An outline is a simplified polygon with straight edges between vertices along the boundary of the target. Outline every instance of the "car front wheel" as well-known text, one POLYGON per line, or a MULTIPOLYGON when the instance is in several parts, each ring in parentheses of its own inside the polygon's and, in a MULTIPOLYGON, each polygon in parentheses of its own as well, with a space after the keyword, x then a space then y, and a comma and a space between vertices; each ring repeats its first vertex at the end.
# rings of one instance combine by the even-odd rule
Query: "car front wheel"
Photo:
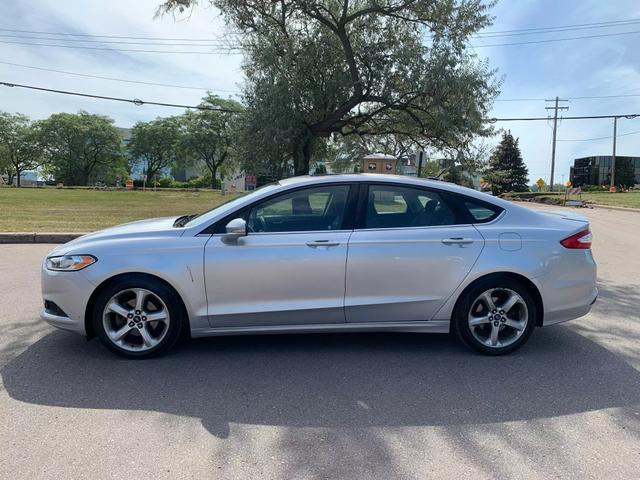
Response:
POLYGON ((164 283, 152 278, 132 276, 115 281, 100 292, 94 304, 93 315, 93 324, 95 332, 103 344, 112 351, 127 358, 146 358, 155 356, 166 351, 174 345, 180 336, 184 320, 184 316, 178 295, 164 283))
POLYGON ((534 329, 537 316, 536 304, 528 288, 518 280, 505 276, 500 276, 481 281, 468 290, 457 306, 454 321, 454 328, 458 336, 465 345, 481 353, 491 355, 499 355, 509 353, 521 347, 528 339, 534 329))

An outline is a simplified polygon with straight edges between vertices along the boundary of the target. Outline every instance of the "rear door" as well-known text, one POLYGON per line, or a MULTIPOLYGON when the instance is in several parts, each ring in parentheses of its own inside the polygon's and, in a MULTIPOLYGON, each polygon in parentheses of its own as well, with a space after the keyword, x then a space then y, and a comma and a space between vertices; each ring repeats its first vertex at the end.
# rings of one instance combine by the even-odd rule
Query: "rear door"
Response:
POLYGON ((471 224, 465 224, 468 219, 452 196, 446 192, 396 184, 381 184, 371 183, 361 196, 357 226, 350 238, 346 274, 345 313, 347 322, 429 321, 468 274, 484 246, 484 239, 471 224))

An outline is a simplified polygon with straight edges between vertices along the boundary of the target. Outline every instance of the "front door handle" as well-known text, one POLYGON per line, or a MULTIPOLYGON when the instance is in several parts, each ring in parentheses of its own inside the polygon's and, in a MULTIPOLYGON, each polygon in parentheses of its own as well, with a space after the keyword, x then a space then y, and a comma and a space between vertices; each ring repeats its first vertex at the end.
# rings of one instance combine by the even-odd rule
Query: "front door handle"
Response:
POLYGON ((469 244, 474 243, 474 239, 468 238, 456 237, 452 237, 454 238, 447 238, 442 240, 442 243, 446 245, 458 245, 469 244))
POLYGON ((313 248, 322 247, 334 247, 340 245, 340 242, 331 241, 327 240, 316 240, 314 241, 310 241, 306 242, 306 245, 313 248))

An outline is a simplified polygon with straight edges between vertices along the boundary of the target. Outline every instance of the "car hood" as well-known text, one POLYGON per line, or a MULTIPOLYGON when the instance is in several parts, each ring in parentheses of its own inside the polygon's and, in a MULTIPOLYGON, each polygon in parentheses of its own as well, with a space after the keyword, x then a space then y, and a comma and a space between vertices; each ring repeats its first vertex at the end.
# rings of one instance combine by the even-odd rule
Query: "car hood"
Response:
POLYGON ((178 217, 163 217, 137 221, 111 227, 84 235, 56 248, 52 253, 61 254, 65 254, 72 250, 77 252, 78 247, 87 246, 111 240, 131 240, 140 238, 181 236, 184 231, 182 228, 176 228, 172 225, 178 217))

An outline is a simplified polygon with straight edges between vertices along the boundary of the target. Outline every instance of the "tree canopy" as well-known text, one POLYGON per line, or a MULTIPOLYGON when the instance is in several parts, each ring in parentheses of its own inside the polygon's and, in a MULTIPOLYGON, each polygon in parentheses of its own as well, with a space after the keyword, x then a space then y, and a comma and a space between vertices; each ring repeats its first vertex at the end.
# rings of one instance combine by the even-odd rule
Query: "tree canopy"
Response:
MULTIPOLYGON (((282 141, 294 164, 296 174, 307 173, 312 156, 319 143, 331 136, 401 134, 432 148, 447 149, 463 148, 476 135, 486 135, 489 130, 483 120, 497 91, 498 84, 491 69, 467 51, 466 43, 469 36, 490 24, 488 5, 479 0, 435 0, 427 2, 410 0, 208 0, 220 9, 229 24, 239 35, 234 35, 234 45, 245 52, 244 70, 246 81, 244 95, 256 144, 282 141)), ((188 8, 198 0, 166 0, 159 9, 164 12, 188 8)))
POLYGON ((24 171, 34 169, 38 167, 42 159, 41 150, 37 143, 32 124, 27 116, 20 114, 13 114, 4 112, 0 112, 0 168, 7 173, 10 185, 15 177, 16 179, 16 186, 21 187, 21 176, 24 171))
POLYGON ((96 168, 109 166, 123 158, 121 136, 112 119, 108 117, 81 111, 77 114, 63 113, 54 114, 49 117, 36 123, 40 143, 46 156, 46 169, 54 178, 58 182, 73 185, 88 185, 96 168))
POLYGON ((484 173, 484 177, 491 185, 492 193, 499 194, 512 191, 517 192, 528 191, 528 169, 523 161, 519 147, 519 140, 514 138, 510 131, 503 132, 502 139, 493 152, 489 160, 487 169, 484 173))
POLYGON ((149 122, 137 122, 132 129, 131 138, 128 147, 129 154, 133 163, 141 163, 149 183, 165 169, 171 166, 175 161, 178 155, 178 143, 180 131, 180 120, 176 117, 158 118, 149 122))
MULTIPOLYGON (((194 161, 202 162, 211 175, 212 188, 216 188, 216 180, 219 169, 224 166, 235 153, 235 146, 239 139, 239 129, 240 121, 237 114, 224 111, 208 109, 189 111, 181 118, 181 128, 178 141, 181 153, 194 161)), ((241 112, 242 108, 240 104, 233 100, 222 99, 209 93, 200 105, 204 107, 214 107, 241 112)))

